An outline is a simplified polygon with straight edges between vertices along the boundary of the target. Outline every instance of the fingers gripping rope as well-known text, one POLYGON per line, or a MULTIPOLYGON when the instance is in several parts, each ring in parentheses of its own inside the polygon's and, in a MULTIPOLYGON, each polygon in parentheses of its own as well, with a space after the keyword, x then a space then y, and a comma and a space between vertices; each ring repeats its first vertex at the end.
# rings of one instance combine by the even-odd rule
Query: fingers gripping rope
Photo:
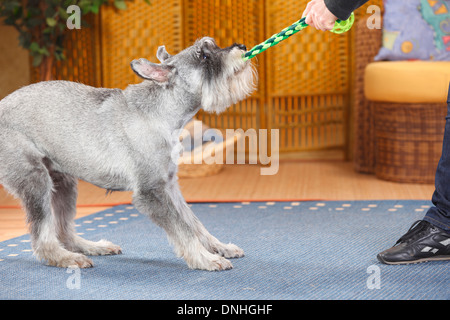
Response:
MULTIPOLYGON (((284 29, 279 33, 274 35, 270 38, 264 42, 256 46, 242 56, 242 58, 246 61, 253 58, 257 55, 265 51, 271 47, 276 45, 309 26, 305 22, 305 18, 303 18, 298 21, 292 25, 284 29)), ((354 14, 352 13, 349 19, 344 21, 340 20, 337 20, 334 27, 331 32, 339 34, 346 32, 350 30, 354 22, 354 14)))

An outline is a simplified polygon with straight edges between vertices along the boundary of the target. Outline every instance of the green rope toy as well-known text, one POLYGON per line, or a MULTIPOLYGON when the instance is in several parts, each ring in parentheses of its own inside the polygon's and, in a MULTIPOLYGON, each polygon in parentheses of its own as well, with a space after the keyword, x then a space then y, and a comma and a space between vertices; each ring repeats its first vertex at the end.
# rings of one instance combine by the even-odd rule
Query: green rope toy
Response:
MULTIPOLYGON (((305 22, 306 16, 292 25, 286 28, 279 33, 274 35, 270 38, 264 42, 256 46, 242 56, 243 60, 246 61, 253 58, 257 55, 265 51, 271 47, 274 46, 290 37, 300 31, 304 29, 309 26, 305 22)), ((331 32, 338 34, 344 33, 350 30, 353 25, 355 18, 353 12, 350 17, 346 21, 337 20, 334 27, 331 32)))

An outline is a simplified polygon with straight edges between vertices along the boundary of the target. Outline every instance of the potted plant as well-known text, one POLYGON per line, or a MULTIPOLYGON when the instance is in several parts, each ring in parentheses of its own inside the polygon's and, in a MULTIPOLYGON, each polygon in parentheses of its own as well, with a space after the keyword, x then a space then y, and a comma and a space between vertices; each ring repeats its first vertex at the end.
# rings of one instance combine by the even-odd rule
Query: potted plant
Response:
MULTIPOLYGON (((71 16, 70 12, 66 9, 74 5, 79 9, 81 21, 81 25, 87 25, 84 16, 91 13, 98 14, 102 5, 113 5, 115 8, 123 10, 127 8, 125 0, 65 0, 61 1, 55 0, 2 0, 0 3, 0 17, 6 25, 12 26, 19 32, 19 44, 31 53, 33 67, 40 67, 40 81, 52 80, 52 68, 55 61, 65 59, 63 43, 65 33, 67 29, 67 21, 71 16)), ((149 4, 149 0, 144 0, 149 4)))

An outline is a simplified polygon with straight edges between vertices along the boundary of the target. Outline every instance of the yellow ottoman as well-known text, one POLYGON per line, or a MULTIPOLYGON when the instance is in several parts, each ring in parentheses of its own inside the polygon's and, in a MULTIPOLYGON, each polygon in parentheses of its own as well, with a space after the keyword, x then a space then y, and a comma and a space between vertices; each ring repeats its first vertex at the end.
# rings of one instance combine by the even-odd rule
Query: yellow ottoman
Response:
POLYGON ((366 98, 372 101, 392 102, 401 103, 446 103, 450 79, 450 61, 441 62, 421 61, 393 61, 391 62, 375 62, 368 65, 365 72, 365 92, 366 98))
POLYGON ((376 165, 375 172, 378 178, 392 181, 414 183, 433 183, 436 169, 442 150, 442 145, 447 109, 446 104, 450 80, 450 62, 408 61, 398 62, 375 62, 368 65, 365 71, 365 97, 372 102, 375 129, 376 151, 376 165))

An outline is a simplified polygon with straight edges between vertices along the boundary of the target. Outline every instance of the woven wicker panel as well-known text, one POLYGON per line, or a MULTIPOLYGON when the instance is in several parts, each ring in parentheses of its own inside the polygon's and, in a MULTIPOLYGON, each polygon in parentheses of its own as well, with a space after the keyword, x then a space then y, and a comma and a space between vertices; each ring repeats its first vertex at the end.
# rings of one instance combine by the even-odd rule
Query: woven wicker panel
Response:
POLYGON ((169 53, 175 54, 181 51, 183 47, 182 34, 182 0, 151 0, 151 6, 142 1, 127 2, 128 10, 120 11, 110 7, 103 8, 101 12, 102 47, 102 66, 103 86, 113 88, 124 88, 129 84, 142 82, 133 72, 130 67, 130 62, 134 59, 145 58, 153 62, 159 62, 156 57, 157 48, 161 45, 165 45, 169 53))
MULTIPOLYGON (((285 41, 267 52, 267 70, 268 120, 267 127, 280 129, 280 152, 307 151, 313 151, 339 148, 344 156, 348 152, 349 126, 348 120, 351 113, 351 91, 355 56, 359 55, 351 45, 354 41, 354 31, 341 35, 337 35, 327 32, 320 32, 312 28, 308 28, 299 34, 285 41)), ((266 2, 266 38, 299 19, 303 9, 307 6, 308 0, 298 1, 276 0, 266 2)), ((366 4, 355 12, 356 22, 366 15, 367 7, 371 5, 376 5, 383 9, 382 0, 374 0, 366 4)))
MULTIPOLYGON (((184 30, 185 46, 189 46, 197 39, 205 36, 209 36, 215 38, 219 46, 226 47, 234 43, 241 43, 247 45, 249 48, 265 40, 264 37, 264 2, 256 0, 243 1, 231 0, 199 1, 201 0, 184 0, 185 19, 184 30)), ((198 119, 215 128, 232 129, 236 129, 241 128, 245 130, 252 128, 258 128, 263 127, 264 115, 260 113, 261 109, 262 101, 264 97, 264 58, 259 58, 254 61, 258 66, 259 80, 259 90, 250 98, 229 108, 226 112, 218 116, 201 112, 198 115, 198 119)))
MULTIPOLYGON (((280 151, 285 152, 321 150, 338 147, 343 149, 345 145, 346 112, 349 88, 349 38, 348 34, 338 35, 327 32, 320 32, 312 28, 307 28, 300 33, 267 51, 267 85, 269 120, 268 127, 272 129, 280 129, 280 151)), ((299 19, 308 2, 307 0, 297 1, 275 0, 266 3, 267 38, 276 33, 299 19)))
MULTIPOLYGON (((76 81, 85 84, 95 86, 101 86, 100 53, 99 18, 95 15, 89 15, 86 19, 89 25, 80 29, 66 30, 64 44, 66 60, 61 61, 57 61, 53 67, 52 72, 53 79, 58 80, 63 80, 76 81)), ((31 73, 31 82, 38 82, 40 78, 39 68, 32 68, 31 73)))
POLYGON ((447 109, 445 104, 402 104, 374 102, 375 131, 376 141, 376 166, 375 173, 380 178, 392 181, 414 183, 433 183, 438 162, 441 155, 445 123, 445 116, 447 109))
POLYGON ((344 103, 342 95, 323 95, 321 96, 306 96, 291 98, 287 97, 275 98, 272 101, 274 112, 271 119, 280 131, 280 150, 287 152, 298 151, 300 146, 302 151, 324 150, 341 146, 345 143, 345 130, 344 111, 342 107, 344 103))
MULTIPOLYGON (((282 44, 272 48, 269 54, 270 58, 268 68, 270 75, 268 79, 270 96, 277 96, 348 93, 348 77, 349 57, 348 34, 338 35, 328 32, 319 32, 313 28, 307 28, 299 34, 287 40, 282 44)), ((292 23, 298 20, 302 13, 301 9, 307 6, 308 0, 297 1, 275 0, 267 3, 267 37, 278 32, 292 23)))
POLYGON ((214 128, 229 129, 241 129, 246 130, 251 128, 256 129, 260 128, 260 122, 258 119, 260 102, 259 99, 252 98, 245 100, 238 104, 231 107, 224 113, 220 115, 211 114, 200 111, 196 118, 202 121, 210 127, 214 128))

